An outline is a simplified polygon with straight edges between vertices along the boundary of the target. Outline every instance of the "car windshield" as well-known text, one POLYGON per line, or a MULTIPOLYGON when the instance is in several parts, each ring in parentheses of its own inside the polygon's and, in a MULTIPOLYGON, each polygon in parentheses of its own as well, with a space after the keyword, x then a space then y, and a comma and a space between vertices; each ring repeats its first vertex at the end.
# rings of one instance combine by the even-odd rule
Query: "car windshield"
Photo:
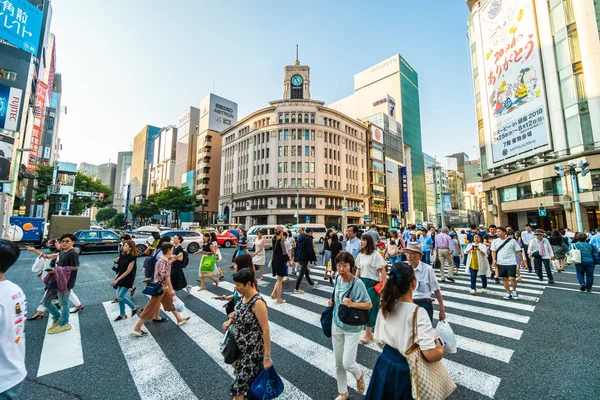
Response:
POLYGON ((257 231, 261 229, 263 227, 261 226, 256 226, 252 228, 251 229, 248 233, 248 235, 255 235, 257 231))

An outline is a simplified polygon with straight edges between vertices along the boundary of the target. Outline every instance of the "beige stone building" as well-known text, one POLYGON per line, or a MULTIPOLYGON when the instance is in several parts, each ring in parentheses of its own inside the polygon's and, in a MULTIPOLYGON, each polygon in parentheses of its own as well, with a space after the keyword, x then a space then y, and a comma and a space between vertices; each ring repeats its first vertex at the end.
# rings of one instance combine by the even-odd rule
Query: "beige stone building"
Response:
POLYGON ((259 224, 318 223, 341 228, 344 213, 348 223, 364 223, 364 215, 368 213, 368 184, 366 151, 367 129, 366 125, 335 110, 325 107, 323 102, 310 99, 310 68, 297 62, 293 65, 284 67, 284 99, 270 102, 268 106, 249 115, 222 132, 222 162, 220 180, 219 213, 220 219, 230 223, 241 223, 247 227, 259 224))

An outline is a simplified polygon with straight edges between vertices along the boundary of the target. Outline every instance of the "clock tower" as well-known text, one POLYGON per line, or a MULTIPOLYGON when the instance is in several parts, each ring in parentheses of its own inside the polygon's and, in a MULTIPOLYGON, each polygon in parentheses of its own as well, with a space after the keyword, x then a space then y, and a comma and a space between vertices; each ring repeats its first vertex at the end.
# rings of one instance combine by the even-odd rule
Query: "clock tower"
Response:
POLYGON ((310 99, 310 67, 305 65, 300 65, 297 55, 294 65, 289 65, 284 68, 284 99, 288 100, 291 99, 310 99))

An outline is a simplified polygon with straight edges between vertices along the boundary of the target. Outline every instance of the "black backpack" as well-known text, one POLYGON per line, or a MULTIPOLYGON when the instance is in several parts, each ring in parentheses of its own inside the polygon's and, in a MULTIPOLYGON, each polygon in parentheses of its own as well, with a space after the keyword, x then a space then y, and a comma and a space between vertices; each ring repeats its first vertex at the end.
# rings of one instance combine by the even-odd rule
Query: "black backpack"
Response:
POLYGON ((186 268, 188 266, 189 262, 189 255, 187 251, 185 249, 183 252, 182 268, 186 268))
POLYGON ((146 278, 153 278, 156 261, 157 261, 156 256, 160 250, 155 250, 152 254, 145 259, 144 262, 143 266, 146 278))

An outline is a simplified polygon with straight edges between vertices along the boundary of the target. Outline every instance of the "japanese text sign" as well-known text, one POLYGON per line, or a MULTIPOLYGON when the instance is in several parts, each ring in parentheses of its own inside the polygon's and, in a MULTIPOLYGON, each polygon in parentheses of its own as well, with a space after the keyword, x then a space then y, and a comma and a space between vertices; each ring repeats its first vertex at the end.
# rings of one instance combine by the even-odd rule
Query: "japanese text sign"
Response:
POLYGON ((37 56, 43 18, 43 12, 34 6, 26 0, 5 0, 0 2, 0 38, 36 56, 37 56))
POLYGON ((41 139, 41 134, 43 122, 43 118, 45 109, 47 85, 43 81, 38 81, 36 92, 36 97, 33 115, 33 125, 31 143, 31 150, 29 153, 29 157, 27 167, 28 171, 33 172, 40 153, 41 139))

